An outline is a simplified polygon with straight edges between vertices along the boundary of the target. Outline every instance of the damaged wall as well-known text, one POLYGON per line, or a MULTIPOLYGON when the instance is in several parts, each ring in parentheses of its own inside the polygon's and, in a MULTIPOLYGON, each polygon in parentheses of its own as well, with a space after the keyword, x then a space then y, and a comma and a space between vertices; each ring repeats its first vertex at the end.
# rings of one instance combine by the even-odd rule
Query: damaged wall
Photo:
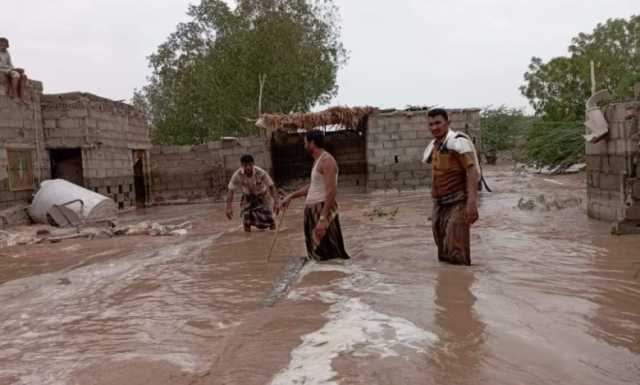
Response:
POLYGON ((629 222, 640 222, 640 102, 629 102, 609 105, 606 109, 605 116, 609 126, 609 133, 598 143, 586 143, 587 173, 588 215, 592 218, 620 223, 629 222))
POLYGON ((33 192, 39 181, 49 177, 49 163, 48 156, 44 148, 40 101, 42 92, 42 83, 35 81, 28 81, 25 91, 25 102, 18 102, 7 95, 8 82, 5 76, 0 76, 0 209, 27 203, 31 198, 33 192))
POLYGON ((149 128, 144 115, 132 106, 86 93, 75 92, 55 95, 43 95, 42 100, 42 112, 44 127, 44 132, 47 148, 51 150, 77 148, 81 149, 83 186, 113 199, 121 210, 129 209, 136 204, 136 193, 134 175, 134 152, 141 152, 146 177, 143 190, 137 193, 145 196, 142 203, 151 204, 150 165, 149 151, 152 147, 149 136, 149 128))
POLYGON ((227 184, 231 176, 240 166, 240 157, 245 154, 253 155, 256 165, 271 173, 272 167, 268 143, 265 137, 247 137, 213 142, 206 144, 190 146, 154 146, 151 152, 151 172, 153 183, 153 200, 158 203, 180 200, 193 201, 207 199, 219 199, 226 195, 227 184))
MULTIPOLYGON (((429 167, 421 163, 422 154, 432 139, 427 122, 427 110, 407 111, 378 112, 369 117, 367 136, 367 187, 373 189, 414 189, 420 187, 431 186, 431 172, 429 167)), ((479 152, 480 134, 480 109, 452 109, 448 110, 452 130, 468 133, 474 140, 479 152)))

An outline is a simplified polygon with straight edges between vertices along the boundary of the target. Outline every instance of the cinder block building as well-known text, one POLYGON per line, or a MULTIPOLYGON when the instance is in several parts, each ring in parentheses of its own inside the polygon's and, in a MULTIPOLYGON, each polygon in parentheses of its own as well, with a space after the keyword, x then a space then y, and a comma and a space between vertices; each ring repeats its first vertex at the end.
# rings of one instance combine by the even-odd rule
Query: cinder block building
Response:
POLYGON ((640 102, 629 102, 609 105, 603 112, 608 123, 608 134, 601 140, 596 143, 586 142, 587 172, 588 216, 597 219, 612 222, 618 225, 635 227, 640 229, 640 102))
POLYGON ((50 178, 50 171, 49 160, 44 141, 41 110, 42 83, 35 81, 28 81, 25 91, 25 102, 19 102, 7 96, 8 80, 5 76, 0 76, 0 210, 6 208, 23 203, 29 200, 38 181, 50 178))
POLYGON ((121 210, 151 204, 150 156, 151 142, 149 138, 149 127, 143 114, 129 105, 85 93, 72 93, 56 95, 42 95, 42 83, 35 81, 28 82, 26 102, 19 102, 6 95, 6 77, 0 77, 0 209, 27 203, 41 180, 56 178, 65 179, 113 198, 121 210))
POLYGON ((144 114, 128 104, 114 101, 86 93, 75 92, 55 95, 43 95, 41 104, 44 130, 44 139, 51 163, 51 178, 59 178, 68 180, 106 196, 113 198, 120 209, 149 205, 151 201, 150 156, 151 144, 148 125, 144 114))

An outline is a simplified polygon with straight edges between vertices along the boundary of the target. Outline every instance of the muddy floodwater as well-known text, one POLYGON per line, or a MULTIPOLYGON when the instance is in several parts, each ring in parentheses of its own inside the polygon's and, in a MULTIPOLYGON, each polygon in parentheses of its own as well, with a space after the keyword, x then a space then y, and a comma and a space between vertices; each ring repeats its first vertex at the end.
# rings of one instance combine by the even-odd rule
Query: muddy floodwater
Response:
POLYGON ((628 385, 640 383, 640 236, 611 237, 609 224, 589 220, 585 214, 584 175, 558 176, 518 175, 505 166, 487 171, 493 193, 482 193, 479 222, 472 230, 472 267, 456 267, 438 263, 430 230, 430 199, 428 191, 340 194, 341 218, 347 247, 353 258, 345 263, 298 263, 305 254, 302 231, 302 207, 299 202, 288 210, 271 263, 265 263, 273 232, 244 233, 238 221, 225 221, 222 204, 160 207, 127 215, 122 220, 134 222, 146 219, 176 223, 192 220, 194 228, 184 237, 155 237, 141 236, 96 240, 70 240, 59 243, 0 249, 0 385, 19 384, 89 385, 142 384, 333 385, 516 384, 628 385))

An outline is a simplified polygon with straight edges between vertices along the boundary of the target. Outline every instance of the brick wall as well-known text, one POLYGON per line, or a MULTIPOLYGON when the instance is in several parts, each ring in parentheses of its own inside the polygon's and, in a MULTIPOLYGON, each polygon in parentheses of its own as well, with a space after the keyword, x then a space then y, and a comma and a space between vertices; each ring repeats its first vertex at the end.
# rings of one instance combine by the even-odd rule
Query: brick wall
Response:
POLYGON ((7 96, 7 78, 0 75, 0 209, 16 205, 27 203, 31 198, 33 190, 11 191, 9 183, 7 149, 31 150, 34 179, 34 189, 39 180, 50 178, 50 169, 48 155, 44 149, 44 145, 40 103, 42 84, 36 81, 29 81, 25 90, 25 103, 18 102, 7 96))
POLYGON ((188 200, 219 199, 225 195, 229 178, 240 166, 240 157, 244 154, 252 154, 256 161, 256 165, 270 172, 272 168, 268 143, 265 138, 253 137, 213 142, 206 144, 191 146, 154 146, 151 152, 151 167, 153 200, 158 203, 184 199, 188 200))
MULTIPOLYGON (((367 135, 367 188, 372 189, 411 189, 430 186, 431 182, 431 168, 421 163, 423 152, 432 139, 427 123, 427 111, 394 111, 392 112, 380 112, 372 115, 369 119, 367 135)), ((454 109, 448 110, 452 129, 469 134, 475 140, 479 152, 480 134, 480 109, 454 109)))
POLYGON ((609 134, 602 140, 596 144, 586 143, 587 171, 588 215, 593 218, 602 220, 618 222, 631 221, 640 221, 640 155, 638 146, 640 142, 640 102, 612 104, 605 110, 605 116, 609 124, 609 134))
POLYGON ((111 198, 115 201, 119 209, 126 210, 135 207, 135 198, 133 164, 132 150, 125 148, 115 148, 102 147, 98 148, 82 148, 82 160, 84 187, 111 198))
POLYGON ((61 148, 78 147, 97 144, 109 147, 116 147, 134 149, 149 149, 151 145, 149 134, 149 128, 144 114, 128 104, 99 97, 91 94, 75 92, 62 94, 46 95, 42 96, 42 112, 45 136, 48 148, 61 148))

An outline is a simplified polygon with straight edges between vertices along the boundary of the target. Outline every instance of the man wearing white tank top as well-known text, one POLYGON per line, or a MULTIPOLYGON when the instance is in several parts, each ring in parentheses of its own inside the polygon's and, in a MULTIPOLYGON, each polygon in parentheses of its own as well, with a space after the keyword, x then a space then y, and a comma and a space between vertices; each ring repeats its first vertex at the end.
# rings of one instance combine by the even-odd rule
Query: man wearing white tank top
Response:
POLYGON ((306 150, 314 159, 311 175, 311 183, 284 198, 282 202, 282 207, 287 207, 292 200, 301 197, 306 197, 304 215, 304 231, 308 257, 315 260, 346 259, 350 258, 346 251, 340 225, 336 198, 338 177, 338 165, 333 156, 325 150, 325 137, 323 132, 319 130, 313 130, 306 133, 304 141, 306 150))

